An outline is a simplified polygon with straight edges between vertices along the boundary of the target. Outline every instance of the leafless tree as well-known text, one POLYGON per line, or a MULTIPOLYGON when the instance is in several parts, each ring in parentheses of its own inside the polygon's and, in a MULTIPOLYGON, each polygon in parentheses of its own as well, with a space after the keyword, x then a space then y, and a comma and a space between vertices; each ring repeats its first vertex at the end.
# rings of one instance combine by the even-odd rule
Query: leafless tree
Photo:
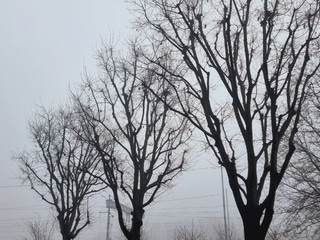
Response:
POLYGON ((75 238, 90 222, 89 214, 85 205, 88 197, 100 190, 106 185, 101 185, 100 180, 91 175, 98 175, 101 170, 101 166, 97 160, 98 155, 94 147, 82 141, 82 137, 77 130, 79 123, 75 114, 72 110, 66 107, 65 109, 49 110, 41 108, 34 120, 29 123, 31 137, 33 141, 34 145, 33 149, 19 153, 14 156, 19 162, 22 175, 22 178, 30 183, 32 190, 36 192, 45 202, 52 206, 56 212, 60 230, 63 240, 70 240, 75 238))
POLYGON ((160 80, 166 79, 176 93, 179 107, 170 105, 162 95, 154 93, 173 110, 186 118, 203 133, 209 147, 226 171, 236 204, 242 218, 246 240, 261 240, 265 238, 274 214, 274 204, 277 190, 295 150, 295 136, 297 132, 307 84, 319 69, 319 1, 315 0, 265 0, 261 1, 241 0, 220 1, 188 0, 135 0, 134 4, 137 17, 137 27, 146 32, 152 51, 147 57, 159 70, 160 80), (179 75, 174 67, 176 63, 183 64, 189 71, 184 75, 179 75), (164 56, 171 56, 172 62, 168 65, 163 65, 161 60, 164 56), (285 154, 282 158, 279 152, 280 146, 284 146, 285 154))
POLYGON ((240 240, 242 239, 237 232, 235 227, 234 227, 232 223, 229 227, 228 225, 227 233, 227 237, 226 234, 226 232, 223 226, 221 225, 217 225, 219 226, 215 227, 215 232, 217 236, 215 239, 216 240, 240 240))
POLYGON ((235 228, 230 228, 228 232, 228 236, 226 238, 224 229, 220 224, 216 227, 214 227, 213 231, 210 231, 210 229, 205 227, 202 225, 196 225, 192 224, 191 226, 184 225, 180 225, 174 230, 173 235, 173 240, 205 240, 209 239, 222 240, 241 240, 241 238, 237 234, 235 228))
MULTIPOLYGON (((141 230, 145 208, 153 202, 158 193, 172 181, 183 169, 185 163, 186 141, 191 135, 185 120, 169 110, 168 106, 158 99, 148 88, 152 86, 164 99, 168 99, 172 93, 172 87, 166 83, 162 83, 149 67, 141 61, 142 55, 136 42, 132 42, 126 56, 122 55, 114 46, 105 46, 98 57, 101 68, 100 79, 92 79, 88 77, 82 92, 76 99, 82 112, 83 118, 86 123, 84 127, 89 142, 96 148, 103 163, 107 186, 112 190, 121 230, 128 240, 139 240, 141 236, 141 230), (132 208, 131 224, 127 224, 125 219, 123 205, 132 208)), ((174 98, 170 104, 174 104, 174 98)))
POLYGON ((173 240, 207 240, 208 238, 206 232, 206 230, 198 226, 194 226, 193 223, 191 227, 183 225, 178 226, 175 230, 173 234, 173 240))
POLYGON ((287 232, 282 229, 278 227, 270 227, 266 237, 266 240, 282 240, 293 239, 293 238, 298 239, 298 237, 296 236, 292 238, 290 238, 284 237, 287 236, 287 232))
POLYGON ((40 219, 32 219, 34 220, 29 220, 27 223, 27 227, 31 240, 52 240, 52 236, 54 231, 54 222, 50 223, 49 220, 45 221, 41 221, 40 219))
POLYGON ((314 83, 310 86, 305 106, 302 112, 301 130, 299 132, 295 141, 297 148, 297 153, 289 167, 285 182, 286 184, 284 191, 284 200, 288 203, 285 208, 287 221, 286 220, 287 230, 293 230, 297 233, 303 233, 314 239, 319 236, 320 218, 320 156, 319 152, 320 134, 320 85, 316 77, 314 83))

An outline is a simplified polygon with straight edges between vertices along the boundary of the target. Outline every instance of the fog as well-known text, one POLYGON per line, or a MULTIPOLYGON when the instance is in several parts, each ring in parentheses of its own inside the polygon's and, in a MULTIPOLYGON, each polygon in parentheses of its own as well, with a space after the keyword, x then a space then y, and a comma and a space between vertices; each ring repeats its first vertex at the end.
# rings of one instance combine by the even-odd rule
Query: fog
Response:
MULTIPOLYGON (((81 76, 85 70, 91 74, 96 74, 95 54, 103 40, 112 38, 121 43, 134 34, 129 30, 132 19, 126 4, 122 1, 102 0, 83 1, 75 0, 61 1, 23 0, 2 1, 0 12, 0 77, 1 81, 0 108, 1 113, 0 124, 0 239, 27 239, 26 221, 36 218, 45 219, 51 218, 55 214, 27 185, 23 185, 19 178, 19 171, 17 163, 12 159, 12 155, 18 150, 29 149, 32 142, 28 136, 27 122, 31 119, 38 105, 55 106, 67 101, 69 92, 73 87, 81 81, 81 76)), ((178 225, 201 225, 211 230, 223 223, 220 171, 214 159, 210 153, 205 153, 199 144, 194 151, 189 160, 190 164, 189 169, 176 179, 173 186, 158 197, 156 201, 150 208, 146 209, 145 223, 147 233, 151 239, 160 239, 171 234, 178 225)), ((105 239, 106 223, 106 211, 105 200, 109 194, 108 190, 90 201, 90 212, 92 219, 92 224, 76 239, 105 239)), ((240 230, 241 224, 231 194, 227 190, 230 221, 240 230)), ((111 226, 112 239, 116 239, 120 234, 116 219, 116 213, 112 211, 111 226)), ((56 239, 60 238, 56 229, 56 239)))

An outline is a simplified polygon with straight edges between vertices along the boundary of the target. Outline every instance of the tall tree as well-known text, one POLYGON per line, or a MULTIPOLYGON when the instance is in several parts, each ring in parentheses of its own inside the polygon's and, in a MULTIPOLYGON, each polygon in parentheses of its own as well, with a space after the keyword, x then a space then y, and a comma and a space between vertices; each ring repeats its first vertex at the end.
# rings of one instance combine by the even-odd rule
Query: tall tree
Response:
POLYGON ((100 53, 98 57, 101 68, 101 77, 97 80, 87 78, 82 94, 76 98, 85 123, 84 130, 87 134, 87 140, 96 148, 103 163, 107 186, 112 190, 115 206, 117 210, 120 228, 128 240, 139 240, 141 236, 141 230, 145 208, 152 203, 159 192, 165 187, 183 170, 186 152, 186 142, 190 135, 190 130, 185 119, 173 112, 148 89, 152 86, 157 89, 156 92, 164 98, 169 98, 172 89, 170 85, 161 83, 151 69, 141 61, 143 57, 136 42, 130 45, 127 56, 122 55, 114 46, 106 46, 100 53), (131 224, 127 224, 124 212, 124 206, 132 209, 131 224))
POLYGON ((179 102, 179 107, 173 106, 156 92, 157 96, 173 110, 186 118, 203 133, 208 144, 218 161, 226 171, 236 204, 241 216, 246 240, 261 240, 265 238, 274 214, 274 204, 277 190, 295 150, 294 138, 296 134, 308 82, 319 69, 319 1, 315 0, 282 1, 276 0, 251 1, 246 0, 214 1, 192 0, 133 0, 136 7, 137 26, 144 30, 151 41, 150 46, 154 50, 153 55, 149 54, 149 60, 162 71, 157 74, 173 88, 179 102), (173 67, 175 63, 183 63, 189 71, 186 75, 180 76, 173 67), (163 66, 161 59, 164 53, 172 57, 172 64, 163 66), (280 146, 284 146, 285 154, 280 156, 279 151, 280 146))
POLYGON ((62 237, 63 240, 70 240, 75 238, 90 222, 88 210, 85 205, 88 197, 106 187, 98 179, 92 175, 99 175, 101 170, 101 166, 97 160, 98 155, 94 147, 81 140, 83 138, 79 134, 79 123, 74 112, 67 108, 66 109, 48 110, 42 108, 35 117, 34 121, 29 122, 30 132, 34 145, 33 149, 16 154, 15 158, 19 161, 22 177, 31 184, 31 188, 47 203, 52 206, 56 213, 62 237))
POLYGON ((320 134, 320 85, 316 77, 314 83, 309 87, 308 96, 305 106, 302 111, 301 124, 301 130, 297 133, 297 137, 295 141, 297 148, 297 153, 290 164, 286 178, 284 190, 285 209, 287 222, 286 222, 287 230, 292 230, 296 233, 302 233, 314 239, 319 236, 320 218, 320 205, 319 201, 320 197, 320 156, 319 152, 320 134))

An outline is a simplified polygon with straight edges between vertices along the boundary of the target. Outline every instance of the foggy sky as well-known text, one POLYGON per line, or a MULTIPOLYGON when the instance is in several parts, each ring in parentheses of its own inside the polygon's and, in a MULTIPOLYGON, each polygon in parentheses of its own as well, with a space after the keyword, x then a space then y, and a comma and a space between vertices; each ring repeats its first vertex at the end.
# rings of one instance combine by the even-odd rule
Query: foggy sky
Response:
MULTIPOLYGON (((31 145, 26 122, 31 119, 37 105, 55 106, 67 101, 69 90, 80 81, 85 68, 91 75, 96 72, 95 54, 100 45, 102 40, 113 38, 120 41, 132 35, 130 28, 131 17, 125 3, 121 1, 107 0, 70 0, 66 1, 60 0, 51 1, 39 0, 10 0, 1 2, 0 13, 0 78, 1 82, 0 107, 1 116, 0 123, 0 239, 6 240, 15 239, 24 239, 26 221, 37 216, 44 218, 53 214, 47 204, 42 203, 39 197, 17 179, 19 173, 17 163, 10 157, 15 151, 26 149, 31 145)), ((145 221, 150 234, 155 236, 150 239, 155 239, 160 233, 172 231, 176 223, 207 222, 222 222, 222 207, 220 177, 220 170, 212 166, 209 162, 215 162, 209 154, 202 154, 202 149, 197 149, 193 155, 191 162, 190 171, 185 173, 175 181, 175 187, 161 196, 155 204, 147 212, 145 221)), ((90 205, 94 220, 92 227, 86 230, 78 239, 105 239, 105 198, 101 197, 92 201, 90 205)), ((230 216, 235 223, 239 225, 239 219, 229 192, 230 216)), ((113 233, 117 228, 115 216, 112 220, 113 233)), ((104 196, 108 195, 107 191, 104 196)))

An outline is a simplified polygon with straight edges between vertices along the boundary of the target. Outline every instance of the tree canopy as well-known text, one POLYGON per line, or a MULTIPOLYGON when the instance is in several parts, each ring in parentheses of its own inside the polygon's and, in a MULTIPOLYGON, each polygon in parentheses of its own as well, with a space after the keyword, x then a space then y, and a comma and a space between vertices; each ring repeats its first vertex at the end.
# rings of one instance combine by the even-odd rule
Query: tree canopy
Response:
MULTIPOLYGON (((134 1, 138 18, 136 25, 148 35, 150 50, 149 61, 162 70, 158 74, 172 86, 179 102, 178 106, 172 106, 171 109, 188 119, 194 126, 202 132, 215 157, 226 170, 233 195, 243 221, 245 239, 264 239, 273 217, 276 194, 277 190, 296 148, 294 140, 298 130, 306 89, 310 80, 318 71, 320 64, 319 59, 319 1, 283 1, 275 0, 253 1, 232 0, 228 1, 152 0, 134 1), (176 73, 174 64, 183 65, 188 73, 182 76, 176 73), (164 65, 161 59, 167 55, 171 56, 171 66, 164 65), (280 147, 285 150, 285 154, 279 152, 280 147)), ((155 92, 156 95, 170 106, 168 102, 155 92)))

